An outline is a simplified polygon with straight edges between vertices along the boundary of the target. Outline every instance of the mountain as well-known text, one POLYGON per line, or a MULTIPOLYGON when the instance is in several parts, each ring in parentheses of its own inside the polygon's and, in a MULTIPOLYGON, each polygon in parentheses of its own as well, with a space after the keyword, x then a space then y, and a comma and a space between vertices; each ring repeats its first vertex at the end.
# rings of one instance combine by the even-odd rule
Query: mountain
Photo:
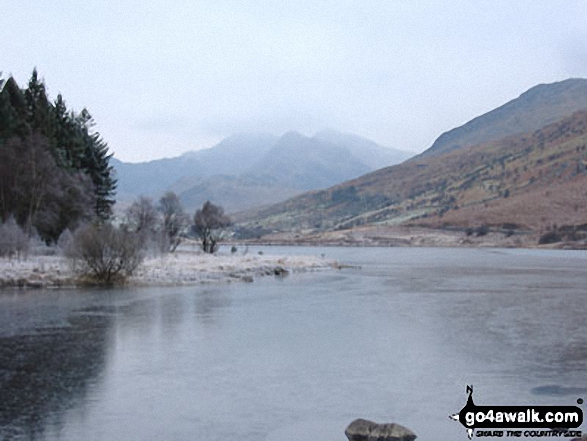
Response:
POLYGON ((118 193, 131 198, 141 195, 159 196, 177 181, 185 177, 207 177, 218 174, 240 174, 260 159, 273 145, 277 138, 267 134, 240 134, 225 139, 214 147, 197 151, 187 152, 178 157, 166 158, 140 163, 126 163, 112 157, 111 163, 117 172, 118 182, 118 193))
POLYGON ((433 227, 479 228, 488 227, 538 232, 563 226, 568 229, 587 227, 587 111, 578 111, 570 116, 537 130, 466 148, 456 149, 443 154, 421 155, 398 165, 384 168, 325 190, 309 192, 272 206, 242 214, 238 217, 240 231, 294 231, 302 233, 337 230, 366 225, 422 225, 433 227))
POLYGON ((308 138, 296 132, 290 132, 280 137, 264 134, 249 134, 230 136, 212 148, 187 153, 175 158, 169 158, 142 163, 128 164, 114 159, 112 163, 117 171, 119 199, 123 206, 141 194, 157 198, 167 190, 175 191, 189 210, 193 210, 207 200, 221 204, 229 213, 278 202, 304 191, 328 187, 371 171, 378 166, 394 164, 409 157, 409 153, 385 148, 371 141, 356 136, 329 131, 308 138))
POLYGON ((341 146, 347 149, 353 155, 372 170, 380 168, 387 165, 391 165, 400 163, 407 159, 411 155, 404 151, 393 149, 382 149, 380 145, 368 139, 353 134, 343 133, 331 129, 318 132, 314 137, 318 140, 341 146))
POLYGON ((349 149, 341 145, 323 141, 315 137, 311 138, 302 135, 296 132, 290 132, 282 136, 273 147, 248 173, 257 176, 261 176, 275 179, 285 186, 298 189, 304 191, 327 187, 361 175, 374 169, 361 162, 359 158, 353 155, 349 149))
POLYGON ((570 115, 578 110, 587 109, 587 79, 570 79, 556 83, 538 85, 525 92, 517 98, 495 109, 441 135, 428 150, 421 154, 422 157, 441 154, 465 147, 497 140, 512 135, 536 130, 570 115))

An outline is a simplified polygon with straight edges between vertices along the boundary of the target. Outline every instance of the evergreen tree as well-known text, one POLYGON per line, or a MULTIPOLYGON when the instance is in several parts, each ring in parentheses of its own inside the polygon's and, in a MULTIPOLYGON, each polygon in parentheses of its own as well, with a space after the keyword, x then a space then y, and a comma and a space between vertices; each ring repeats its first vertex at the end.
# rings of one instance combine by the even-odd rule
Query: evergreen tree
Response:
POLYGON ((98 132, 92 133, 90 131, 95 124, 93 119, 87 109, 83 109, 77 120, 80 125, 81 137, 84 147, 83 158, 82 156, 81 166, 91 179, 94 185, 95 201, 95 214, 102 220, 107 220, 112 214, 112 206, 116 203, 114 198, 116 187, 116 180, 113 175, 114 173, 113 167, 109 165, 109 161, 112 155, 108 153, 108 147, 98 132))
POLYGON ((13 77, 9 77, 6 81, 0 93, 0 143, 8 139, 13 136, 25 137, 29 132, 29 127, 26 120, 26 102, 23 94, 13 77))
POLYGON ((50 115, 50 104, 48 100, 44 83, 38 79, 38 74, 36 69, 34 69, 24 94, 26 104, 27 116, 27 121, 31 131, 40 133, 50 139, 52 134, 52 127, 50 115))
POLYGON ((67 109, 64 99, 60 94, 53 104, 48 99, 45 85, 34 69, 26 90, 21 90, 13 78, 0 79, 0 221, 13 216, 22 227, 35 227, 46 241, 56 240, 64 229, 72 227, 81 220, 93 217, 105 220, 112 215, 116 183, 107 144, 93 128, 95 124, 92 117, 85 108, 78 115, 67 109))

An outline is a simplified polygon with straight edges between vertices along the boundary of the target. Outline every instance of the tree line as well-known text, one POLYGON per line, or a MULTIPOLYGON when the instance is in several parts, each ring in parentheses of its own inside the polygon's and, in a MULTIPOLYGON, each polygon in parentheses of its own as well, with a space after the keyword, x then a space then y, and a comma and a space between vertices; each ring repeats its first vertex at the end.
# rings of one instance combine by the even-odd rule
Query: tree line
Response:
POLYGON ((4 80, 0 72, 0 256, 18 257, 28 254, 32 237, 38 237, 48 245, 57 244, 89 280, 110 283, 123 279, 134 271, 149 252, 162 253, 175 251, 185 237, 198 237, 205 253, 214 253, 222 236, 221 230, 230 224, 230 220, 221 208, 207 201, 195 214, 192 223, 175 192, 169 192, 162 196, 156 205, 150 198, 140 197, 126 211, 122 219, 114 219, 113 209, 116 186, 115 172, 109 161, 111 157, 107 144, 95 129, 95 123, 87 108, 78 113, 68 109, 60 93, 54 101, 49 100, 45 85, 35 68, 26 88, 21 89, 12 76, 4 80))
POLYGON ((95 129, 95 121, 86 108, 79 112, 68 109, 61 93, 52 102, 48 97, 45 84, 34 69, 26 88, 20 88, 13 77, 3 79, 0 73, 0 220, 4 223, 12 220, 28 234, 36 233, 48 244, 55 243, 66 228, 72 230, 82 223, 97 220, 106 221, 112 216, 112 208, 115 202, 116 181, 113 169, 109 162, 111 156, 107 144, 95 129))
POLYGON ((127 209, 121 227, 126 230, 137 235, 144 249, 159 252, 174 252, 184 238, 192 236, 199 240, 203 251, 211 254, 217 251, 225 228, 231 225, 231 219, 224 214, 223 208, 207 201, 203 204, 202 208, 196 210, 192 221, 186 212, 178 196, 173 192, 169 191, 162 196, 156 205, 151 198, 143 196, 133 202, 127 209))

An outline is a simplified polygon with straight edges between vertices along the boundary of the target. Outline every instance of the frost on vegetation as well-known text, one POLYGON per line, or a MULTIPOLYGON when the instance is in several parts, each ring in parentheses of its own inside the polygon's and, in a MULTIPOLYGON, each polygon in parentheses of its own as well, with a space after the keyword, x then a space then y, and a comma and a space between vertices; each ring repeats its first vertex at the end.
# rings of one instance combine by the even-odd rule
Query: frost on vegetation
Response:
POLYGON ((133 234, 109 224, 89 224, 79 228, 74 234, 71 243, 66 246, 66 255, 73 263, 74 269, 95 282, 109 284, 117 281, 121 281, 133 274, 144 258, 144 254, 141 242, 137 235, 133 234))
POLYGON ((18 260, 27 259, 30 248, 30 240, 28 236, 17 224, 13 217, 10 217, 7 221, 0 226, 0 257, 7 257, 10 259, 15 258, 18 260))

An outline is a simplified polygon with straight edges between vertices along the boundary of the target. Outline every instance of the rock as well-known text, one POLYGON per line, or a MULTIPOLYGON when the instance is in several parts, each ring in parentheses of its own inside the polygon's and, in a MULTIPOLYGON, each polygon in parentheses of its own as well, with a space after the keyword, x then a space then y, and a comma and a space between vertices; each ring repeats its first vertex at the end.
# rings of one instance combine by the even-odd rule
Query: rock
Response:
POLYGON ((377 426, 377 423, 368 420, 360 419, 356 419, 346 428, 345 433, 349 441, 367 441, 370 434, 373 428, 377 426))
POLYGON ((245 283, 246 282, 250 283, 254 282, 254 278, 252 276, 248 275, 245 276, 243 276, 242 279, 245 283))
POLYGON ((289 271, 282 267, 278 266, 277 266, 273 268, 273 271, 274 275, 279 276, 285 276, 289 274, 289 271))
POLYGON ((350 441, 413 441, 418 437, 412 431, 405 427, 395 423, 385 424, 378 424, 369 420, 357 419, 350 424, 345 431, 345 434, 350 441))
POLYGON ((368 441, 412 441, 416 439, 416 435, 411 431, 405 427, 394 423, 389 424, 380 424, 375 427, 371 432, 369 436, 368 441))

